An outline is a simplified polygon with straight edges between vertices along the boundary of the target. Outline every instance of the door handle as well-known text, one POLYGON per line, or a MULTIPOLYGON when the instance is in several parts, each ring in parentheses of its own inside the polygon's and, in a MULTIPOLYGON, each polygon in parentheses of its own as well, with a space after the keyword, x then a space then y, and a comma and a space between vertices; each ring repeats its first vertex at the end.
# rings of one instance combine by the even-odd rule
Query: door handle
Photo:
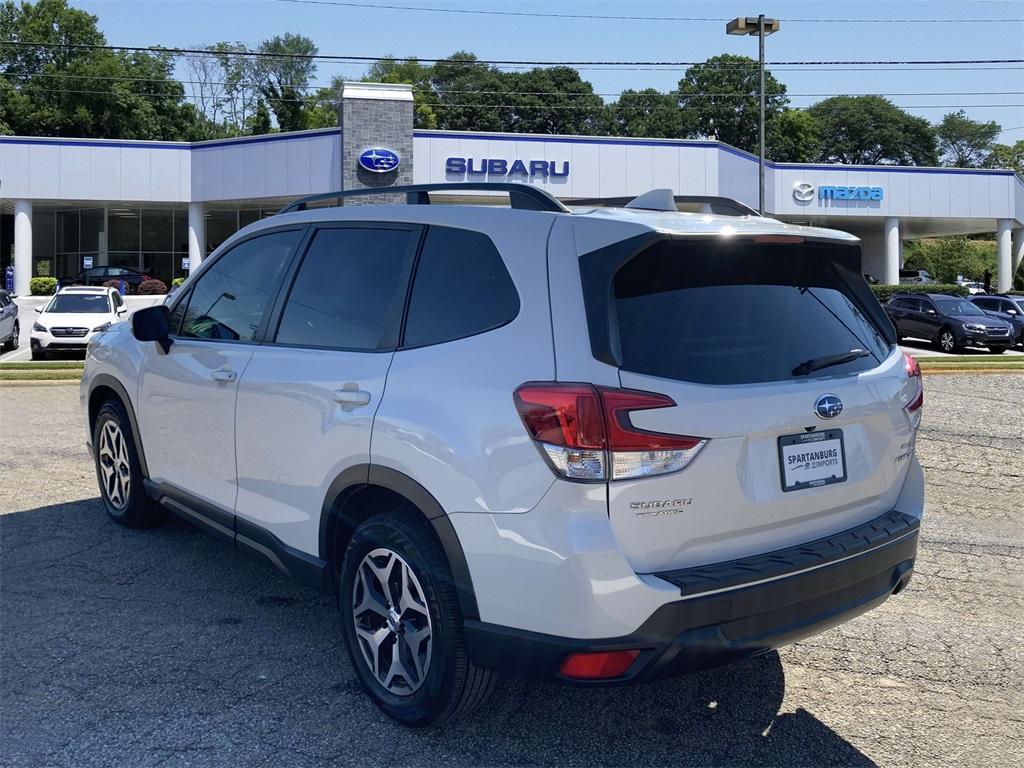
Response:
POLYGON ((220 370, 212 371, 211 376, 212 380, 219 383, 227 383, 234 382, 237 378, 237 373, 232 370, 220 370))
POLYGON ((361 390, 356 383, 350 382, 345 384, 342 388, 334 391, 333 396, 334 401, 342 406, 344 410, 349 410, 368 405, 371 400, 371 394, 365 390, 361 390))

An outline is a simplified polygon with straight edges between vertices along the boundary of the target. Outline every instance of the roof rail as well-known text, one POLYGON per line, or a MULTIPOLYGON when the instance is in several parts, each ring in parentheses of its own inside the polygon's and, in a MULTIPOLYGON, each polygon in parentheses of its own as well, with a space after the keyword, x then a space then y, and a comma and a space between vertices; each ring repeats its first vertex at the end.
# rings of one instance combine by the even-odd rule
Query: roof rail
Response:
MULTIPOLYGON (((697 212, 731 216, 761 216, 757 211, 733 199, 720 196, 707 196, 675 195, 671 197, 676 205, 675 210, 684 210, 688 207, 698 206, 697 212)), ((636 198, 628 197, 582 198, 570 200, 570 204, 580 206, 607 207, 627 207, 654 210, 663 210, 663 207, 647 208, 664 196, 665 190, 653 190, 636 198), (659 193, 657 198, 653 193, 659 193)))
POLYGON ((570 211, 557 198, 540 188, 526 184, 490 182, 469 182, 467 183, 450 183, 403 185, 345 190, 311 195, 296 199, 279 210, 278 214, 306 210, 308 203, 334 199, 340 201, 345 198, 387 194, 406 194, 406 204, 430 204, 430 192, 464 192, 469 191, 508 192, 511 208, 516 209, 556 212, 566 212, 570 211))

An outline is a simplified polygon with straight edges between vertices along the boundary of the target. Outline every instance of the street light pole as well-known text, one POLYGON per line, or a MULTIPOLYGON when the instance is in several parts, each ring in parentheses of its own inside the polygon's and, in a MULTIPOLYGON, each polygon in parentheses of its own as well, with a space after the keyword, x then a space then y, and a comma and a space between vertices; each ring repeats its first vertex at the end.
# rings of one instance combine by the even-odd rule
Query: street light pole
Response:
POLYGON ((728 22, 726 28, 727 34, 736 35, 757 35, 759 39, 759 57, 758 61, 759 75, 759 199, 758 210, 760 214, 764 216, 765 194, 765 106, 766 102, 765 85, 765 37, 779 30, 780 24, 777 19, 766 18, 763 13, 756 17, 739 17, 728 22))
POLYGON ((761 13, 758 17, 759 56, 759 159, 759 201, 758 210, 760 214, 764 216, 765 190, 765 78, 764 74, 765 52, 765 15, 761 13))

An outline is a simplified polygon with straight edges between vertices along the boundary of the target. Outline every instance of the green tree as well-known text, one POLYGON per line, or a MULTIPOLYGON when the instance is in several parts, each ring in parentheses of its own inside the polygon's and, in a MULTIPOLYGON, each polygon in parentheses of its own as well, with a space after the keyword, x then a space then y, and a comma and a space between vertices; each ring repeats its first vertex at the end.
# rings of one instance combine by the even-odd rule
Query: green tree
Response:
POLYGON ((250 135, 260 135, 267 134, 272 132, 272 126, 270 112, 267 107, 266 102, 261 99, 257 103, 255 109, 249 119, 247 127, 247 130, 250 135))
MULTIPOLYGON (((679 106, 683 109, 682 122, 685 135, 711 137, 750 152, 757 152, 759 142, 759 75, 757 62, 745 56, 722 54, 689 68, 679 82, 677 93, 679 106)), ((765 72, 766 122, 771 122, 788 103, 785 85, 777 80, 770 72, 765 72)))
POLYGON ((0 46, 0 64, 3 68, 5 85, 0 88, 0 116, 8 131, 22 135, 33 135, 174 140, 202 138, 204 121, 191 104, 186 104, 183 86, 173 77, 173 58, 168 54, 127 53, 84 47, 107 43, 97 28, 95 16, 69 7, 66 0, 42 0, 35 4, 6 1, 0 7, 0 39, 54 44, 58 47, 22 46, 0 46))
POLYGON ((414 108, 414 128, 438 128, 438 117, 436 107, 438 102, 431 80, 434 68, 419 63, 415 58, 401 60, 391 57, 387 57, 378 61, 371 65, 361 80, 368 82, 411 84, 413 88, 414 108))
POLYGON ((434 64, 430 79, 431 87, 437 98, 434 108, 437 112, 437 128, 452 130, 504 131, 511 123, 511 115, 507 105, 511 97, 507 83, 501 72, 494 67, 479 63, 475 54, 461 51, 434 64))
POLYGON ((677 97, 673 94, 665 94, 653 88, 648 88, 640 91, 626 90, 621 93, 617 102, 609 106, 614 132, 618 135, 632 137, 675 138, 683 135, 682 113, 679 108, 677 97))
POLYGON ((1000 144, 995 145, 985 161, 985 166, 989 168, 1005 168, 1013 170, 1024 179, 1024 139, 1020 139, 1012 145, 1000 144))
POLYGON ((810 107, 807 111, 820 123, 822 144, 821 161, 851 164, 937 165, 938 161, 935 133, 927 120, 909 114, 881 96, 836 96, 824 100, 810 107))
POLYGON ((300 130, 308 127, 307 113, 310 105, 304 94, 317 70, 313 58, 319 51, 310 38, 294 33, 286 33, 262 42, 257 50, 261 55, 256 61, 256 75, 259 82, 261 94, 275 114, 280 131, 300 130))
POLYGON ((502 78, 509 94, 507 98, 507 130, 526 133, 580 135, 595 134, 604 124, 602 119, 605 108, 603 100, 593 92, 592 85, 581 78, 578 71, 570 67, 535 68, 524 72, 503 73, 502 78))
POLYGON ((786 109, 778 113, 767 125, 766 153, 771 159, 780 162, 806 163, 816 161, 821 152, 821 127, 817 119, 807 111, 786 109))
POLYGON ((995 243, 991 241, 976 241, 960 236, 917 241, 907 244, 904 265, 910 269, 926 269, 941 283, 955 283, 959 276, 973 280, 981 280, 986 270, 996 274, 996 256, 995 243))
POLYGON ((943 120, 934 128, 943 165, 958 167, 980 167, 992 151, 995 141, 1001 130, 999 124, 993 121, 985 122, 975 121, 968 118, 964 110, 945 114, 943 120))

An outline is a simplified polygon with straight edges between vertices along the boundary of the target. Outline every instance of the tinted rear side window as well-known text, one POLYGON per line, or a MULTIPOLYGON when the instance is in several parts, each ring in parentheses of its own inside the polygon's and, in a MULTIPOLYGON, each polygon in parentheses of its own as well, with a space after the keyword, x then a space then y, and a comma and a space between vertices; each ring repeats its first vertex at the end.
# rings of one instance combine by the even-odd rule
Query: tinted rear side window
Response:
POLYGON ((505 325, 518 315, 520 298, 501 257, 492 241, 482 233, 443 227, 431 227, 428 231, 417 269, 411 296, 404 341, 406 347, 424 346, 471 336, 505 325))
POLYGON ((301 265, 284 309, 276 340, 283 344, 371 351, 392 348, 396 345, 412 260, 419 237, 420 229, 352 228, 328 228, 317 232, 301 265))
POLYGON ((811 376, 846 374, 873 368, 888 354, 889 346, 878 326, 861 306, 852 286, 857 274, 844 275, 825 249, 804 245, 767 245, 738 242, 723 244, 698 241, 667 241, 656 244, 627 263, 613 278, 612 320, 617 326, 622 368, 639 373, 705 384, 743 384, 801 378, 792 372, 800 363, 858 348, 869 351, 869 356, 818 371, 811 376))

